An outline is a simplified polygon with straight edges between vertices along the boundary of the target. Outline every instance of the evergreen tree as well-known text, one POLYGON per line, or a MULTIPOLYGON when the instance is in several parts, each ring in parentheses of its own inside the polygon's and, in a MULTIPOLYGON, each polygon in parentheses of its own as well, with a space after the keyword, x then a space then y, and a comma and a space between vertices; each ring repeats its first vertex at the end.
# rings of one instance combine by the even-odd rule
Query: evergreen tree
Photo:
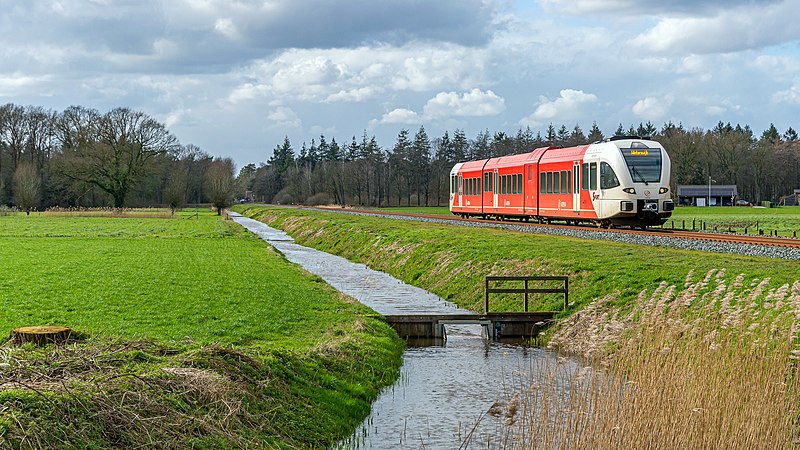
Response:
POLYGON ((288 170, 288 168, 294 164, 294 152, 290 143, 288 136, 285 136, 283 143, 275 148, 273 152, 273 156, 269 159, 268 164, 274 167, 278 175, 281 176, 288 170))
POLYGON ((615 131, 614 136, 623 136, 625 135, 625 131, 621 122, 618 127, 615 131))
POLYGON ((570 134, 568 142, 570 146, 580 145, 586 143, 587 139, 582 130, 580 126, 577 123, 570 134))
POLYGON ((453 153, 453 162, 461 162, 465 161, 469 152, 469 142, 463 130, 455 129, 452 143, 453 153))
POLYGON ((794 142, 798 141, 798 133, 790 126, 786 131, 783 136, 783 139, 788 142, 794 142))
POLYGON ((546 142, 547 145, 552 146, 557 145, 557 135, 556 130, 553 124, 551 123, 550 123, 547 129, 545 138, 546 142))
POLYGON ((604 137, 602 132, 597 125, 596 121, 594 121, 591 128, 588 136, 587 137, 588 142, 594 142, 603 141, 604 137))
POLYGON ((762 133, 761 139, 769 141, 771 143, 775 143, 780 141, 780 135, 777 129, 773 123, 771 123, 769 128, 762 133))
POLYGON ((407 192, 410 206, 410 192, 409 159, 411 143, 408 138, 408 129, 401 129, 398 135, 397 140, 391 152, 388 156, 388 160, 390 173, 387 178, 389 185, 394 187, 397 195, 398 206, 400 206, 403 194, 407 192), (404 193, 404 184, 408 188, 404 193))
POLYGON ((420 127, 414 138, 411 149, 411 155, 410 159, 412 170, 412 174, 417 195, 417 206, 421 206, 421 198, 423 193, 425 197, 425 205, 429 205, 429 185, 431 144, 423 125, 420 127))
POLYGON ((490 157, 491 153, 491 147, 489 141, 489 132, 487 128, 486 130, 481 132, 477 135, 472 147, 472 155, 470 160, 475 160, 486 159, 490 157))

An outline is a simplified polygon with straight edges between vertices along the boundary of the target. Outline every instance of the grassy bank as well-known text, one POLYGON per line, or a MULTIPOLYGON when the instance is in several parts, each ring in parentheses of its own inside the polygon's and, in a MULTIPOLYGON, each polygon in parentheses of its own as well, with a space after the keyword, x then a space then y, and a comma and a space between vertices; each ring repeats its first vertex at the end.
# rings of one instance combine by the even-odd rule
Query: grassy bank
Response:
MULTIPOLYGON (((775 208, 727 207, 677 207, 674 211, 672 216, 663 227, 668 228, 682 228, 691 229, 694 223, 695 229, 702 229, 704 225, 707 230, 730 231, 738 233, 758 234, 761 229, 765 235, 776 231, 780 236, 791 236, 795 233, 800 234, 800 207, 790 207, 775 208)), ((396 212, 451 215, 448 207, 415 207, 399 207, 381 208, 381 210, 396 212)))
MULTIPOLYGON (((240 205, 237 209, 245 214, 288 231, 299 243, 337 254, 391 274, 404 281, 427 289, 466 308, 480 311, 483 307, 484 277, 488 275, 565 275, 570 277, 570 309, 566 314, 579 310, 593 300, 613 294, 614 306, 630 308, 643 290, 653 289, 662 282, 681 285, 690 271, 705 273, 713 269, 725 269, 731 278, 742 274, 749 279, 770 278, 776 286, 797 280, 797 262, 644 246, 602 241, 587 241, 573 238, 546 236, 481 228, 472 228, 314 211, 240 205)), ((511 297, 492 297, 492 309, 503 311, 520 310, 522 299, 511 297)), ((558 296, 541 300, 540 309, 558 309, 560 300, 558 296)))
POLYGON ((165 218, 14 215, 0 217, 0 305, 0 336, 19 326, 49 324, 71 326, 79 339, 65 347, 17 347, 5 342, 0 349, 0 446, 21 447, 274 447, 297 448, 322 447, 347 435, 363 420, 380 388, 396 380, 403 345, 386 324, 368 317, 371 311, 334 291, 319 279, 304 272, 237 225, 203 212, 165 218))
MULTIPOLYGON (((571 304, 550 339, 554 347, 584 357, 593 364, 576 372, 569 372, 567 363, 533 370, 542 377, 510 394, 504 414, 513 439, 502 442, 506 448, 789 448, 797 438, 796 416, 800 397, 797 334, 800 311, 800 277, 797 262, 577 239, 312 211, 241 206, 241 212, 285 230, 301 243, 361 262, 436 293, 464 307, 481 310, 485 275, 569 275, 571 304)), ((519 298, 495 299, 493 309, 520 310, 519 298)), ((558 304, 547 300, 538 306, 546 310, 558 304)))

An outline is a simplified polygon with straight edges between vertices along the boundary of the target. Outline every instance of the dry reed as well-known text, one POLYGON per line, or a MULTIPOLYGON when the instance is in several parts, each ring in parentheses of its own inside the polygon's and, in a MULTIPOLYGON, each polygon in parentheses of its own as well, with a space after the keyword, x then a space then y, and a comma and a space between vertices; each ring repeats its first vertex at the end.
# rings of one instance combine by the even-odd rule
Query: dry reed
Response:
MULTIPOLYGON (((650 294, 642 294, 633 310, 625 314, 615 313, 597 304, 574 323, 591 329, 606 347, 586 349, 594 363, 582 369, 564 359, 554 362, 546 358, 537 361, 531 369, 533 380, 520 394, 518 408, 522 418, 508 433, 514 437, 505 441, 504 448, 635 449, 787 449, 798 445, 798 354, 797 335, 800 312, 800 282, 767 291, 769 280, 756 280, 747 284, 741 275, 728 284, 724 271, 712 271, 694 283, 690 273, 682 290, 663 284, 650 294)), ((561 341, 578 333, 573 329, 561 331, 561 341)))

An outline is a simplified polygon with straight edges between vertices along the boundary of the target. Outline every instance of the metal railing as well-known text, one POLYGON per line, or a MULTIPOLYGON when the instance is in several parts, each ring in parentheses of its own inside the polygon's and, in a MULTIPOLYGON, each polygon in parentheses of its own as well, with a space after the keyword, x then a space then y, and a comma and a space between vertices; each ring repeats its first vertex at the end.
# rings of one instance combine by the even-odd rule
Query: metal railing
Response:
POLYGON ((530 293, 540 294, 543 293, 559 293, 564 295, 564 309, 568 308, 569 289, 568 276, 487 276, 485 279, 485 304, 484 313, 489 314, 489 293, 520 293, 524 294, 524 312, 528 312, 529 296, 530 293), (529 281, 563 281, 563 288, 529 288, 529 281), (523 281, 523 288, 490 288, 490 282, 497 282, 499 281, 523 281))

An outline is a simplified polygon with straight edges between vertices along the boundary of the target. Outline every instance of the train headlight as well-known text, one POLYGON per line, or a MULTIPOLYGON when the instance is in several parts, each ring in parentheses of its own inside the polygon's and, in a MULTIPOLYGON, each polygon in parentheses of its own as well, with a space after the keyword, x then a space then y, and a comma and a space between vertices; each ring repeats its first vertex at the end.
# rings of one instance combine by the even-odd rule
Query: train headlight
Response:
POLYGON ((669 190, 669 188, 667 187, 661 187, 659 190, 659 194, 664 194, 668 192, 669 190))
POLYGON ((636 194, 636 192, 634 188, 624 188, 623 191, 629 194, 636 194))

